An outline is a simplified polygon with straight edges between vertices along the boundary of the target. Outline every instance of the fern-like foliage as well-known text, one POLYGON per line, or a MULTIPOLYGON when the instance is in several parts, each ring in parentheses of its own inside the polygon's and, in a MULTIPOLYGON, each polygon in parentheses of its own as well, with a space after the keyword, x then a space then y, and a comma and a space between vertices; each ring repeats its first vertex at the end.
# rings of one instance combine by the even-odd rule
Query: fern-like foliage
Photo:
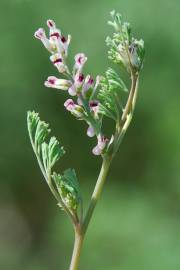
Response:
POLYGON ((39 165, 44 177, 52 192, 55 196, 58 201, 58 204, 62 209, 72 211, 77 210, 79 204, 81 200, 80 189, 79 190, 78 180, 75 171, 71 169, 66 170, 62 175, 52 171, 52 169, 59 159, 65 154, 65 150, 58 140, 54 137, 51 137, 48 141, 47 138, 50 132, 49 125, 43 121, 41 121, 38 113, 29 111, 27 115, 27 122, 29 135, 31 143, 39 165))
POLYGON ((108 69, 105 74, 105 77, 102 78, 100 84, 100 89, 98 94, 98 98, 100 101, 100 113, 101 113, 114 120, 117 121, 119 118, 120 113, 122 109, 121 98, 122 91, 123 91, 127 92, 128 90, 125 84, 118 74, 112 68, 108 68, 108 69))
POLYGON ((81 200, 81 196, 80 191, 78 180, 74 169, 68 169, 64 171, 63 175, 58 174, 54 172, 52 176, 56 184, 58 190, 61 196, 68 207, 70 209, 78 210, 77 209, 77 207, 81 200))

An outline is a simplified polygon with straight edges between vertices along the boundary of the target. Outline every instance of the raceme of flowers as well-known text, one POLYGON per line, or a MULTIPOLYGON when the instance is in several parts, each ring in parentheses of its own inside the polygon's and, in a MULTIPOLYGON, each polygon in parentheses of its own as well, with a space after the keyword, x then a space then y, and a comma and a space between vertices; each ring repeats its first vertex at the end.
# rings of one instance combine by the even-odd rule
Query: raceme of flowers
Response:
POLYGON ((86 121, 88 125, 87 134, 90 137, 97 136, 97 144, 92 151, 94 155, 101 155, 107 147, 110 140, 103 135, 101 131, 102 120, 102 116, 99 111, 99 107, 100 103, 97 97, 97 88, 100 82, 100 76, 97 76, 95 81, 90 74, 85 76, 83 72, 83 68, 87 60, 87 58, 84 53, 79 53, 75 55, 74 60, 75 61, 74 66, 72 72, 70 72, 66 62, 68 54, 68 48, 70 43, 71 37, 70 35, 66 38, 56 26, 55 22, 52 20, 48 20, 47 25, 49 29, 49 35, 48 38, 43 28, 37 30, 34 35, 38 40, 39 38, 48 51, 51 53, 50 60, 60 73, 61 74, 68 79, 58 78, 54 76, 49 76, 45 82, 45 86, 62 90, 67 91, 72 98, 67 99, 64 104, 65 108, 73 114, 77 119, 86 121), (77 99, 74 101, 73 97, 77 99))
MULTIPOLYGON (((87 59, 86 55, 83 53, 76 54, 74 58, 74 65, 71 72, 67 65, 68 50, 71 39, 69 34, 66 38, 57 27, 53 20, 48 20, 47 25, 49 29, 49 34, 48 38, 43 28, 38 29, 35 33, 35 37, 40 40, 51 55, 50 60, 57 69, 61 75, 61 79, 54 76, 49 76, 45 82, 45 86, 62 90, 67 92, 70 96, 65 102, 64 105, 67 110, 79 120, 83 120, 88 124, 87 135, 91 137, 97 136, 97 144, 92 151, 94 155, 102 155, 109 151, 111 144, 118 145, 116 132, 108 138, 107 137, 102 130, 102 122, 104 116, 111 118, 116 122, 116 127, 119 127, 122 131, 124 123, 132 112, 125 109, 126 105, 123 105, 121 99, 121 91, 128 92, 128 88, 116 71, 109 67, 104 76, 97 76, 95 80, 91 75, 85 75, 83 69, 87 59), (124 115, 124 109, 126 113, 124 115)), ((130 24, 122 21, 122 18, 120 14, 113 11, 111 13, 112 21, 108 22, 115 30, 112 37, 106 37, 106 43, 109 48, 108 55, 109 59, 116 64, 121 66, 131 75, 131 79, 135 77, 137 81, 139 73, 142 68, 145 50, 144 49, 144 40, 138 40, 132 37, 130 24)))

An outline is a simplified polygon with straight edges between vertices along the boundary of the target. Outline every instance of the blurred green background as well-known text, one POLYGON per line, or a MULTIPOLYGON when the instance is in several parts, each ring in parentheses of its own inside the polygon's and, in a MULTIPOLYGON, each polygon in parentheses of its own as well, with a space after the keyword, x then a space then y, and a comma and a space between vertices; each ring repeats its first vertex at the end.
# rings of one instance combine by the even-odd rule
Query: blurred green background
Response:
POLYGON ((52 18, 63 31, 72 35, 72 42, 70 48, 70 64, 73 64, 73 55, 78 52, 85 52, 89 59, 85 70, 94 75, 103 73, 108 65, 105 37, 112 32, 106 22, 109 18, 109 11, 115 9, 123 14, 124 18, 131 22, 135 35, 145 40, 146 50, 146 57, 141 79, 139 95, 135 116, 111 169, 104 191, 89 228, 82 255, 80 269, 89 270, 175 270, 180 269, 180 135, 179 117, 180 113, 179 71, 180 61, 180 37, 179 33, 180 19, 180 0, 174 0, 117 0, 92 1, 74 0, 53 0, 49 1, 21 0, 0 0, 0 31, 1 35, 0 50, 0 89, 1 93, 0 104, 0 212, 0 270, 45 270, 68 269, 73 241, 73 233, 68 220, 59 210, 40 173, 29 142, 26 127, 26 110, 33 109, 40 112, 41 118, 50 123, 54 134, 61 140, 67 151, 65 158, 60 162, 60 169, 74 167, 78 173, 86 204, 93 189, 100 165, 100 158, 93 157, 91 150, 96 141, 87 138, 85 125, 72 117, 63 109, 64 93, 43 87, 43 83, 48 75, 57 75, 57 72, 48 59, 49 55, 39 42, 33 38, 34 31, 45 24, 46 19, 52 18))

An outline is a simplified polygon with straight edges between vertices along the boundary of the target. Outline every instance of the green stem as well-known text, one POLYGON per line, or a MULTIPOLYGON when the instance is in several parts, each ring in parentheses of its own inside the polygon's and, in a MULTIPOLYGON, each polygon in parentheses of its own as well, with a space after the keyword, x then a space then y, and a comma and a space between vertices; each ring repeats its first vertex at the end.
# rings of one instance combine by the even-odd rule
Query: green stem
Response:
POLYGON ((79 263, 80 259, 80 256, 84 238, 90 221, 95 207, 100 196, 102 192, 102 191, 109 169, 112 159, 112 157, 107 155, 103 157, 103 161, 99 176, 92 195, 88 210, 87 211, 83 224, 79 223, 79 224, 75 226, 75 236, 74 247, 70 266, 69 270, 78 270, 79 263))
POLYGON ((132 73, 131 76, 132 81, 131 88, 127 102, 122 115, 121 119, 117 125, 116 132, 114 138, 114 155, 115 155, 119 148, 121 142, 125 134, 133 116, 134 111, 137 97, 138 89, 139 78, 137 74, 132 73))
POLYGON ((70 266, 69 270, 78 270, 78 269, 80 258, 81 251, 83 243, 84 235, 79 232, 79 231, 75 229, 75 238, 73 252, 70 266))
POLYGON ((99 176, 94 190, 92 195, 89 207, 84 220, 83 225, 83 233, 85 234, 86 231, 93 213, 93 212, 98 200, 99 199, 102 192, 102 191, 109 169, 112 159, 112 157, 107 155, 103 157, 103 161, 99 176))
POLYGON ((130 113, 131 109, 134 109, 132 105, 136 105, 131 103, 133 103, 134 96, 138 95, 137 94, 138 84, 138 76, 139 75, 131 73, 133 74, 131 74, 132 83, 130 93, 125 107, 122 115, 121 122, 120 121, 121 126, 123 125, 126 120, 127 115, 130 113))

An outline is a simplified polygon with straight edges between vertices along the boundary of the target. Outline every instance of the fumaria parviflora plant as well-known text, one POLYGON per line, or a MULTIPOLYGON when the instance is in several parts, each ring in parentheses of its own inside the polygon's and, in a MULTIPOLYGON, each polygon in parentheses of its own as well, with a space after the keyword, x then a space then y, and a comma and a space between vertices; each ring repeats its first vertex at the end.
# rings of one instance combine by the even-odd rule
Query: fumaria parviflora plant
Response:
POLYGON ((75 119, 87 122, 87 136, 96 138, 97 142, 92 151, 93 155, 102 157, 102 166, 87 210, 84 216, 83 206, 83 202, 78 180, 74 169, 68 169, 60 173, 55 172, 53 168, 59 159, 65 154, 65 150, 59 141, 55 137, 47 138, 50 132, 49 125, 40 119, 39 114, 33 111, 27 112, 27 123, 30 140, 40 168, 47 183, 60 208, 67 214, 71 221, 74 228, 75 236, 74 247, 69 270, 78 270, 80 255, 84 238, 96 204, 100 196, 112 161, 117 152, 130 123, 133 115, 137 97, 139 77, 143 64, 144 54, 145 52, 143 39, 137 40, 132 36, 130 24, 122 21, 122 16, 114 11, 110 13, 112 20, 107 22, 114 30, 112 36, 106 38, 106 43, 108 47, 108 57, 112 63, 116 65, 119 71, 115 71, 112 67, 108 68, 103 76, 97 76, 95 80, 91 75, 84 75, 83 68, 87 60, 85 53, 77 53, 74 58, 75 63, 72 70, 67 66, 68 50, 71 39, 69 34, 66 38, 57 27, 53 20, 48 20, 47 25, 49 29, 49 35, 48 38, 43 28, 38 29, 35 33, 35 37, 41 41, 50 54, 50 59, 52 63, 57 69, 60 74, 60 78, 53 76, 48 77, 44 86, 64 91, 71 96, 64 103, 65 109, 73 115, 75 119), (104 132, 104 118, 109 117, 114 123, 114 131, 108 138, 104 132), (128 76, 131 85, 129 90, 126 84, 119 75, 121 69, 124 69, 128 76), (124 92, 127 99, 122 98, 124 92))

